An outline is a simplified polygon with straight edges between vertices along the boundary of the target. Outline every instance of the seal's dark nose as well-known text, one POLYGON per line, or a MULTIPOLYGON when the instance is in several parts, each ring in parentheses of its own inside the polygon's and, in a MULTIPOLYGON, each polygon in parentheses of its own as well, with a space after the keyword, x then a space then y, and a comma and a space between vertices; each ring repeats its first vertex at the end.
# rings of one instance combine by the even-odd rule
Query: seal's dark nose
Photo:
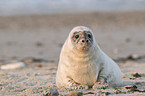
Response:
POLYGON ((88 38, 87 40, 84 40, 83 38, 82 43, 86 43, 84 42, 88 43, 89 42, 88 38))
POLYGON ((82 42, 85 42, 85 40, 82 40, 82 42))
POLYGON ((88 42, 88 40, 85 41, 88 42))

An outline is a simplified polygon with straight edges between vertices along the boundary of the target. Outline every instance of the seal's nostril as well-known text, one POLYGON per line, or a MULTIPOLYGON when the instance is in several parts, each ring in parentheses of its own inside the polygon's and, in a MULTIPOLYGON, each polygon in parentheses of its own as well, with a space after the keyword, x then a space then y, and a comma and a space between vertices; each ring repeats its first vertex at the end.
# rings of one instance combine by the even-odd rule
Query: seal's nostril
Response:
POLYGON ((85 41, 88 42, 88 40, 85 41))
POLYGON ((84 40, 81 41, 84 42, 84 40))

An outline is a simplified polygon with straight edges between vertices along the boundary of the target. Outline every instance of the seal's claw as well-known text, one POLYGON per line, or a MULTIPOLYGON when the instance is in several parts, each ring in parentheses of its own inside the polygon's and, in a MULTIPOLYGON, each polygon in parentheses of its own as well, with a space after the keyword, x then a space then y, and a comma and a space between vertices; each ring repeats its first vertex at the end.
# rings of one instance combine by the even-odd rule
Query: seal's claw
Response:
POLYGON ((93 89, 105 89, 109 88, 109 86, 106 82, 105 84, 95 84, 93 87, 93 89))
POLYGON ((77 86, 73 86, 70 88, 75 89, 85 90, 89 89, 88 85, 75 85, 77 86))

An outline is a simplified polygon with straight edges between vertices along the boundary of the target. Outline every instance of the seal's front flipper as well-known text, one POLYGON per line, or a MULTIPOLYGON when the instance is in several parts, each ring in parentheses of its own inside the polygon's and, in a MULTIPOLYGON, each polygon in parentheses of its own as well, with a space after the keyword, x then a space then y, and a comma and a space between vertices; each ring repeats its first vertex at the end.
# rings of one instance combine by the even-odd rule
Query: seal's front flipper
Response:
POLYGON ((81 85, 73 80, 74 79, 69 79, 68 82, 68 87, 66 88, 73 89, 85 89, 85 90, 89 89, 89 86, 87 85, 81 85))
POLYGON ((73 79, 69 78, 68 79, 68 83, 67 84, 69 87, 79 85, 79 83, 75 82, 73 79))
POLYGON ((103 84, 101 84, 95 83, 92 88, 95 89, 108 89, 109 87, 107 83, 103 84))
POLYGON ((89 89, 88 85, 74 85, 76 86, 71 86, 71 89, 78 89, 85 90, 89 89))
POLYGON ((104 76, 99 76, 97 81, 96 82, 93 86, 93 89, 105 89, 109 88, 109 85, 107 83, 107 78, 103 77, 104 76))

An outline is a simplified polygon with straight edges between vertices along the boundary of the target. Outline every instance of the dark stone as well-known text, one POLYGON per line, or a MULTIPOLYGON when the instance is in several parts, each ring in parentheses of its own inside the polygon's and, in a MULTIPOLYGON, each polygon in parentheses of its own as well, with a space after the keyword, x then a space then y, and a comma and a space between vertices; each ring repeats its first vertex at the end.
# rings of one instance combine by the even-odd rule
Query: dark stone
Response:
POLYGON ((44 96, 59 96, 59 92, 55 89, 51 89, 45 94, 42 95, 44 96))

